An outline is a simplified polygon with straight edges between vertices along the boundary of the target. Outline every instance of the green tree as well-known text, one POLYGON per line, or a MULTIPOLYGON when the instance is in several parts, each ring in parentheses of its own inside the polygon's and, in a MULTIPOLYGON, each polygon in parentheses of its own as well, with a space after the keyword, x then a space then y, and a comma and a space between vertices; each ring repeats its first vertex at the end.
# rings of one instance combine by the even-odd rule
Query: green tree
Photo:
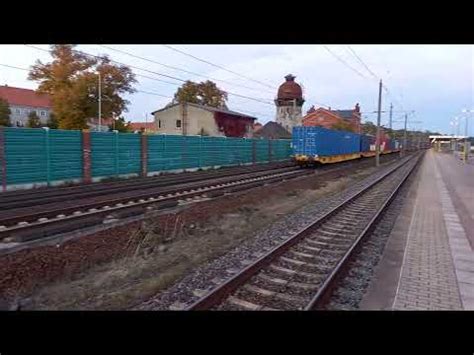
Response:
POLYGON ((28 120, 26 126, 26 127, 31 128, 39 128, 41 127, 41 123, 40 119, 36 113, 36 111, 30 111, 30 113, 28 115, 28 120))
POLYGON ((190 81, 186 81, 177 91, 174 95, 173 103, 181 103, 186 102, 204 105, 219 108, 227 108, 226 103, 228 97, 226 92, 218 88, 214 82, 207 80, 209 81, 197 83, 190 81))
POLYGON ((58 121, 58 127, 64 129, 82 129, 87 128, 87 119, 98 116, 98 86, 100 73, 102 108, 103 117, 119 116, 122 112, 127 110, 126 106, 129 102, 121 97, 122 94, 136 92, 131 85, 136 82, 135 76, 129 67, 120 65, 114 65, 107 56, 93 58, 74 50, 74 45, 53 45, 51 49, 52 62, 45 64, 38 60, 29 73, 29 79, 39 82, 38 92, 51 95, 52 107, 58 121))
POLYGON ((59 123, 55 115, 51 112, 48 120, 46 126, 50 128, 51 129, 58 129, 59 127, 59 123))
POLYGON ((375 124, 369 121, 367 121, 361 125, 361 133, 363 134, 374 135, 375 137, 377 128, 375 124))
POLYGON ((350 123, 344 120, 340 120, 340 121, 333 125, 332 128, 332 129, 336 130, 340 130, 345 131, 354 132, 354 129, 350 123))
POLYGON ((0 99, 0 126, 4 126, 8 127, 11 126, 10 117, 11 111, 9 105, 9 103, 5 100, 1 98, 0 99))
POLYGON ((125 118, 121 117, 116 120, 115 121, 115 125, 113 122, 110 126, 109 124, 109 129, 112 130, 116 130, 119 132, 125 133, 126 132, 131 132, 130 121, 129 122, 125 122, 125 118))

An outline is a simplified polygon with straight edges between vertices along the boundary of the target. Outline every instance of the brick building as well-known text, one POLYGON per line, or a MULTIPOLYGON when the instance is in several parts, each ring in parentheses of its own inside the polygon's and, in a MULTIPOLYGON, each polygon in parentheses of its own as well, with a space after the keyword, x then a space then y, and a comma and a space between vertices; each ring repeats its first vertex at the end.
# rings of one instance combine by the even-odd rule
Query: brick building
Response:
POLYGON ((26 126, 28 119, 29 112, 35 111, 42 124, 46 124, 46 123, 50 116, 51 110, 51 101, 49 96, 39 94, 34 90, 12 87, 6 85, 4 86, 0 86, 0 97, 7 101, 10 107, 11 112, 10 117, 10 122, 13 127, 22 127, 26 126))
POLYGON ((359 104, 356 104, 355 108, 351 110, 331 110, 331 108, 327 109, 321 107, 316 109, 312 107, 303 118, 302 122, 303 126, 319 126, 331 129, 333 128, 333 126, 341 122, 345 122, 349 123, 353 131, 360 134, 361 124, 361 119, 360 108, 359 104))

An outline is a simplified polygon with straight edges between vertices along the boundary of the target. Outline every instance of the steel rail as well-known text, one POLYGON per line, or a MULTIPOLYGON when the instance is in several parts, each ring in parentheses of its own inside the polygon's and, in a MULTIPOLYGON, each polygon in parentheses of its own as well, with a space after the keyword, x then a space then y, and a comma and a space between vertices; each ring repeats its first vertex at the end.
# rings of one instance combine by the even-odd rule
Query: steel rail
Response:
POLYGON ((332 216, 338 212, 349 203, 358 197, 393 173, 411 161, 415 157, 411 156, 406 158, 400 163, 383 174, 366 186, 361 188, 329 211, 317 219, 293 234, 290 238, 273 248, 258 259, 228 280, 205 295, 189 306, 186 310, 207 310, 219 304, 223 301, 247 281, 265 267, 267 266, 293 246, 302 240, 306 236, 307 232, 313 229, 327 220, 332 216))
POLYGON ((421 158, 418 156, 415 163, 411 169, 406 172, 401 180, 395 188, 378 209, 365 228, 354 241, 351 246, 341 258, 330 274, 326 279, 313 298, 305 308, 305 310, 311 310, 320 309, 328 300, 337 282, 342 276, 347 269, 347 265, 351 258, 362 242, 370 233, 374 228, 377 222, 381 217, 386 209, 390 204, 402 186, 414 170, 416 163, 421 158))
POLYGON ((169 186, 184 183, 208 180, 224 177, 242 175, 244 174, 288 169, 288 171, 297 169, 297 167, 291 166, 276 166, 271 166, 255 168, 246 168, 231 170, 193 173, 183 176, 167 176, 140 178, 109 183, 96 183, 89 185, 84 185, 69 187, 61 187, 46 189, 19 191, 0 193, 0 208, 5 209, 22 207, 60 201, 65 195, 69 198, 74 197, 93 197, 115 192, 130 191, 141 189, 169 186))
POLYGON ((124 212, 126 216, 144 213, 144 207, 156 204, 156 210, 176 206, 180 200, 191 200, 196 197, 204 194, 208 197, 216 197, 228 192, 235 192, 266 184, 316 173, 310 170, 295 170, 289 172, 260 174, 246 174, 244 178, 240 177, 225 181, 219 180, 176 188, 172 190, 160 191, 153 193, 157 197, 152 197, 148 194, 126 198, 122 198, 66 208, 62 208, 52 211, 37 213, 1 220, 0 225, 0 240, 25 231, 30 232, 60 223, 61 224, 84 220, 88 218, 95 224, 102 221, 101 217, 118 212, 124 212), (5 223, 20 220, 18 224, 7 227, 1 225, 1 223, 5 223), (51 218, 45 216, 56 216, 51 218))

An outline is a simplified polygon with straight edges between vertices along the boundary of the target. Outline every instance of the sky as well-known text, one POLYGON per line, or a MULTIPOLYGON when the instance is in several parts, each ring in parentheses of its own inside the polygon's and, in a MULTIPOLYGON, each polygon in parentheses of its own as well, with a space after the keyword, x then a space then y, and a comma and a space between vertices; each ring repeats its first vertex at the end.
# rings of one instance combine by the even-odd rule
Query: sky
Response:
MULTIPOLYGON (((285 81, 284 76, 290 73, 296 76, 295 81, 302 85, 305 101, 303 108, 304 114, 312 106, 329 106, 333 109, 351 109, 359 102, 364 120, 375 122, 378 103, 378 83, 380 78, 384 83, 381 124, 388 126, 390 104, 393 103, 393 128, 403 128, 403 115, 409 111, 408 128, 437 131, 447 134, 453 134, 453 127, 450 123, 454 117, 459 117, 460 133, 464 134, 466 114, 461 113, 463 109, 474 109, 474 46, 470 45, 174 45, 170 47, 163 45, 78 45, 76 49, 95 55, 106 54, 113 60, 132 66, 138 82, 134 87, 140 91, 125 97, 131 102, 123 116, 130 121, 152 121, 151 112, 161 108, 168 103, 182 82, 176 79, 197 81, 212 80, 222 89, 229 93, 228 107, 232 110, 253 115, 263 124, 275 118, 275 107, 273 102, 279 85, 285 81), (195 58, 176 51, 172 48, 191 55, 195 58)), ((8 65, 27 69, 37 61, 50 62, 51 56, 43 49, 49 49, 49 45, 36 45, 32 47, 24 45, 0 45, 0 85, 5 85, 35 89, 38 83, 27 80, 27 71, 1 66, 8 65)), ((474 136, 474 112, 469 120, 469 134, 474 136)))

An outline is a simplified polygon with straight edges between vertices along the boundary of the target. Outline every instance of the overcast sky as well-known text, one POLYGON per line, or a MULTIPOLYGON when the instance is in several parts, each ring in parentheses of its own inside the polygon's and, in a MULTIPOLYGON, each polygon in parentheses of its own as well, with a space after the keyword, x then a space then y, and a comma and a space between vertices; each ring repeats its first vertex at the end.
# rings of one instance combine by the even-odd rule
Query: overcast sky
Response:
MULTIPOLYGON (((253 114, 263 123, 274 119, 275 109, 273 102, 278 87, 283 81, 286 74, 294 74, 298 83, 302 84, 306 101, 303 108, 305 113, 311 106, 328 105, 335 109, 351 109, 359 102, 365 120, 377 121, 374 112, 377 108, 378 81, 369 71, 382 79, 389 92, 383 91, 382 106, 382 124, 388 125, 388 112, 390 103, 394 103, 394 128, 403 128, 402 111, 414 110, 415 114, 410 117, 410 128, 437 130, 449 134, 453 131, 450 122, 455 116, 462 116, 462 108, 474 109, 474 46, 438 45, 354 45, 348 46, 332 45, 286 45, 177 45, 173 47, 242 75, 240 76, 174 51, 162 45, 113 45, 109 46, 147 59, 202 75, 198 76, 114 51, 99 45, 79 45, 76 49, 92 54, 108 54, 112 59, 136 67, 133 72, 150 77, 137 76, 138 81, 136 89, 171 97, 182 82, 158 74, 166 75, 185 80, 199 81, 213 78, 219 87, 229 92, 254 98, 262 101, 256 101, 229 94, 228 107, 233 110, 253 114), (151 79, 166 80, 168 84, 151 79), (355 56, 359 57, 368 69, 355 56)), ((47 63, 51 58, 47 52, 21 45, 0 45, 0 63, 28 69, 38 58, 47 63)), ((162 107, 169 102, 170 98, 138 92, 127 97, 131 104, 124 116, 130 121, 144 121, 146 113, 151 121, 151 112, 162 107)), ((38 83, 28 81, 26 71, 0 66, 0 84, 35 89, 38 83)), ((474 116, 470 123, 469 134, 474 135, 474 116)), ((464 133, 464 117, 461 121, 461 133, 464 133)), ((45 49, 49 46, 36 46, 45 49)))

